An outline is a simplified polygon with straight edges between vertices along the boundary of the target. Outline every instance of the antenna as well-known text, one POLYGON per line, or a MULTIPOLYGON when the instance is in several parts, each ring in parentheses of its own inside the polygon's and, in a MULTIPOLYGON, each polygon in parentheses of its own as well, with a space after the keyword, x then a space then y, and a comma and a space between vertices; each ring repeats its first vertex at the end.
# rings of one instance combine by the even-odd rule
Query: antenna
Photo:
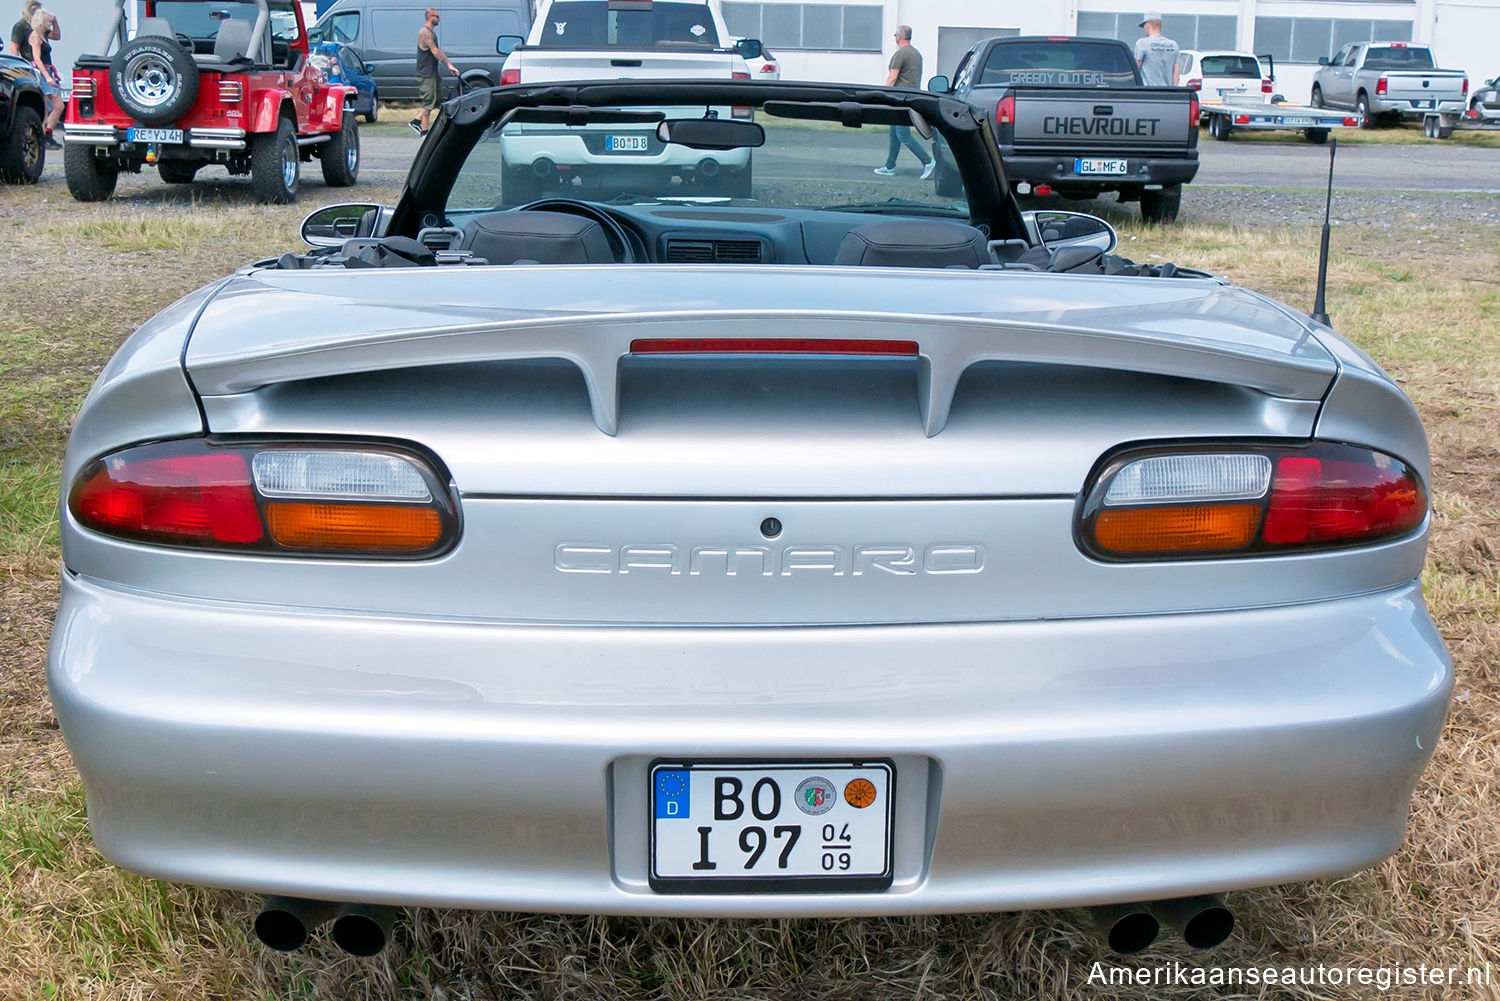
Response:
POLYGON ((1314 321, 1331 326, 1330 318, 1326 310, 1325 300, 1330 237, 1331 200, 1333 188, 1334 165, 1337 143, 1337 137, 1330 137, 1330 145, 1329 176, 1326 193, 1325 218, 1321 233, 1321 243, 1319 255, 1317 284, 1313 309, 1310 315, 1314 321))

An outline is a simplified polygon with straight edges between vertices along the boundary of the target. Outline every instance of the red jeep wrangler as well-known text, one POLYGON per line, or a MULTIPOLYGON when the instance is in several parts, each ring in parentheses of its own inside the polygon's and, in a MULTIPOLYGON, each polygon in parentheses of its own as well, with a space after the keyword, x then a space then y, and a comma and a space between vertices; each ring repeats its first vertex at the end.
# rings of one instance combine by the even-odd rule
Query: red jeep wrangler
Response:
POLYGON ((80 201, 100 201, 113 194, 119 172, 153 164, 167 183, 189 183, 202 166, 219 163, 233 175, 249 174, 257 199, 282 204, 296 199, 302 162, 317 157, 329 186, 352 186, 358 175, 359 141, 355 115, 345 108, 357 94, 353 87, 327 83, 311 59, 300 6, 292 0, 149 0, 133 40, 125 41, 124 0, 116 0, 102 54, 77 59, 66 117, 65 172, 70 193, 80 201))

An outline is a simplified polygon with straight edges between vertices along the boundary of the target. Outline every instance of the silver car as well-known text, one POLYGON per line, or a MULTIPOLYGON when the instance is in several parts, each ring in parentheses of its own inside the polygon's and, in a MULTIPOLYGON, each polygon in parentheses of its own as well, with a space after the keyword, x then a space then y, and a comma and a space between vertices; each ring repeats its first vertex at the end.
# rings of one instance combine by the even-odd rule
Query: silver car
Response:
POLYGON ((63 589, 48 664, 55 707, 86 786, 92 835, 108 857, 141 874, 268 895, 255 927, 267 945, 294 949, 324 920, 347 951, 378 952, 397 906, 676 916, 879 915, 1093 906, 1112 947, 1143 949, 1164 922, 1201 947, 1231 933, 1225 892, 1345 873, 1382 861, 1402 843, 1410 797, 1442 727, 1453 676, 1419 588, 1429 522, 1429 448, 1413 405, 1368 356, 1292 307, 1189 268, 1122 261, 1106 224, 1069 213, 1023 214, 1010 196, 987 117, 943 95, 836 85, 623 81, 481 91, 445 105, 396 205, 320 209, 304 228, 319 250, 256 264, 181 300, 141 327, 104 370, 77 417, 64 464, 63 589), (649 120, 660 142, 751 153, 753 196, 728 198, 675 177, 648 191, 569 183, 526 205, 506 196, 499 149, 510 127, 599 128, 649 120), (939 197, 913 157, 876 178, 891 125, 946 147, 962 178, 962 197, 939 197), (694 104, 753 107, 755 120, 665 116, 694 104))

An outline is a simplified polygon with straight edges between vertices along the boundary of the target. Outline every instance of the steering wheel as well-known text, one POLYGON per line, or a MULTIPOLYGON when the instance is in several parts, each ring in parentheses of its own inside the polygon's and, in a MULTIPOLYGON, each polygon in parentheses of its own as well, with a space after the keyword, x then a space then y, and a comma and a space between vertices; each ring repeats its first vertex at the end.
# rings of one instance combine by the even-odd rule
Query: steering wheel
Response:
POLYGON ((177 42, 190 53, 195 52, 195 46, 194 39, 189 35, 183 32, 177 31, 173 35, 177 42))
POLYGON ((585 201, 562 197, 547 197, 518 206, 515 211, 545 211, 576 215, 598 222, 604 231, 619 264, 637 264, 634 242, 625 228, 610 214, 585 201))

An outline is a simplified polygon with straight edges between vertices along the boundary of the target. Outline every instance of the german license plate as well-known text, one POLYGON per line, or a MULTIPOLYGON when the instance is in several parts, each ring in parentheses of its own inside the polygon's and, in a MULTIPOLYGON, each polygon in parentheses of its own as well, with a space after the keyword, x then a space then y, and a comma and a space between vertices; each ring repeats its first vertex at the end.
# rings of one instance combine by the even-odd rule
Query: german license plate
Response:
POLYGON ((605 148, 607 152, 647 152, 647 137, 640 135, 605 135, 605 148))
POLYGON ((182 144, 184 140, 184 129, 134 128, 127 128, 126 133, 126 140, 133 142, 172 144, 182 144))
POLYGON ((1124 159, 1097 159, 1075 158, 1075 173, 1081 175, 1123 175, 1127 173, 1128 161, 1124 159))
POLYGON ((1420 108, 1432 108, 1435 104, 1435 100, 1419 100, 1414 102, 1415 107, 1420 108))
POLYGON ((762 762, 655 762, 651 769, 650 884, 658 892, 881 891, 892 884, 891 826, 895 770, 889 761, 825 761, 800 763, 762 762))
POLYGON ((1315 119, 1311 117, 1297 116, 1288 116, 1283 119, 1283 124, 1291 126, 1307 126, 1315 124, 1315 119))

